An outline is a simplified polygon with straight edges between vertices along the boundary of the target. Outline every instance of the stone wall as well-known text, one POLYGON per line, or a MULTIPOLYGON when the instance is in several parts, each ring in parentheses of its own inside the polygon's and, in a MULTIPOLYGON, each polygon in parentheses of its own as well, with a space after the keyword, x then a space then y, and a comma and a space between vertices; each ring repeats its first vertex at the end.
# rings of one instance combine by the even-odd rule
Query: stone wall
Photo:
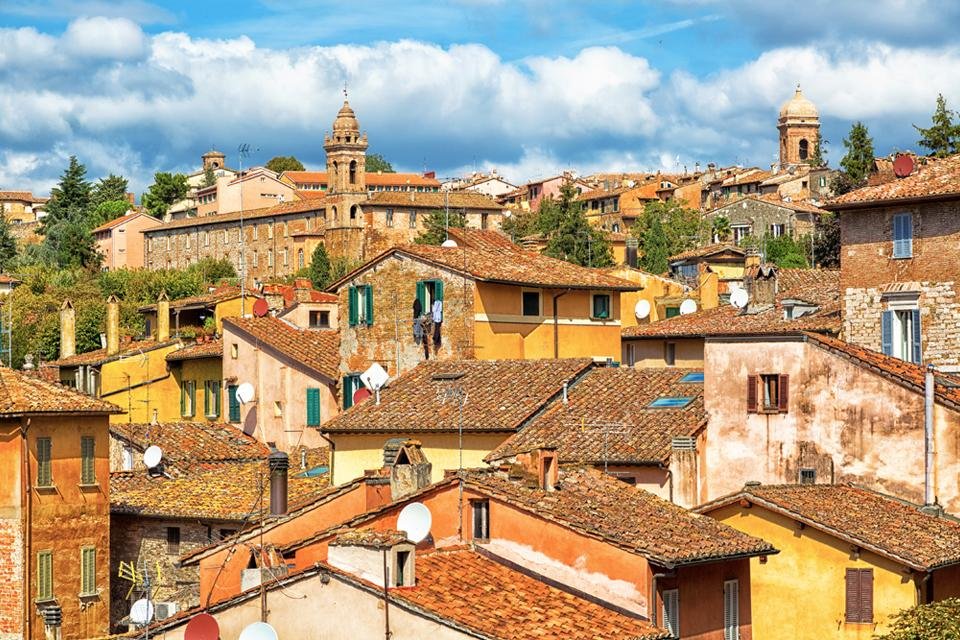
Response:
POLYGON ((771 231, 771 225, 778 224, 785 225, 785 232, 797 237, 808 234, 812 231, 812 225, 805 215, 801 220, 792 210, 753 198, 744 198, 740 200, 708 213, 706 217, 711 221, 717 216, 722 215, 728 219, 731 226, 748 225, 752 228, 750 234, 758 238, 771 231))
POLYGON ((20 510, 16 509, 11 517, 0 518, 0 640, 22 639, 23 583, 23 543, 20 510))

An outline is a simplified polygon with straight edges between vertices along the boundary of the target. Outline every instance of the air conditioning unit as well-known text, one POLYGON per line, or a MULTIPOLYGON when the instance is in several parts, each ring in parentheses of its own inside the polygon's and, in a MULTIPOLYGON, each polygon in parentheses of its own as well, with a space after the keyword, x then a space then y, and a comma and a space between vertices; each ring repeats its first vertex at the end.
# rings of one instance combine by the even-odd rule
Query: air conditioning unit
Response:
POLYGON ((154 603, 155 617, 158 620, 162 620, 174 616, 178 611, 178 604, 174 602, 159 602, 154 603))

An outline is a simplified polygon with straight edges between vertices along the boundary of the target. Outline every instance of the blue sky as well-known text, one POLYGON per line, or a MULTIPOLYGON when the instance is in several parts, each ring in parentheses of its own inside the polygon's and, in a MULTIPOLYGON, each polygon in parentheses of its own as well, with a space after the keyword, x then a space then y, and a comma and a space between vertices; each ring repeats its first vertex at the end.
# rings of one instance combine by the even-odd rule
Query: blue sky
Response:
POLYGON ((833 165, 842 156, 842 139, 854 119, 868 123, 879 153, 916 147, 912 123, 927 123, 938 91, 960 107, 960 50, 951 31, 960 21, 960 3, 894 0, 837 2, 808 0, 798 14, 773 1, 668 0, 657 2, 542 0, 454 0, 433 2, 284 0, 249 2, 149 2, 145 0, 5 0, 0 3, 0 188, 49 189, 71 153, 81 157, 93 178, 111 172, 127 175, 138 192, 149 184, 154 170, 194 170, 201 153, 214 145, 230 155, 242 141, 260 150, 251 160, 261 163, 277 154, 294 154, 309 166, 323 166, 322 138, 341 102, 343 82, 372 147, 404 170, 432 169, 445 176, 494 167, 516 182, 568 168, 582 171, 693 168, 695 162, 768 166, 776 149, 776 112, 798 81, 820 108, 833 165))

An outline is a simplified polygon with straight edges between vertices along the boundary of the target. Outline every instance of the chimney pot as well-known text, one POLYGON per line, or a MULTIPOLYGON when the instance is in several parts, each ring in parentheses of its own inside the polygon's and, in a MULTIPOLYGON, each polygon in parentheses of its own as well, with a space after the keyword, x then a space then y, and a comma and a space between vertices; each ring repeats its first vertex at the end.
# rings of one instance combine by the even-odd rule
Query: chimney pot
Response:
POLYGON ((270 472, 270 513, 273 517, 287 514, 288 490, 288 477, 289 459, 287 454, 281 451, 274 451, 269 455, 268 460, 270 472))
POLYGON ((107 300, 106 335, 106 352, 108 356, 117 354, 119 350, 119 300, 115 295, 111 295, 107 300))
POLYGON ((75 327, 75 310, 71 300, 65 300, 62 304, 60 310, 60 358, 65 358, 70 357, 76 354, 75 327))

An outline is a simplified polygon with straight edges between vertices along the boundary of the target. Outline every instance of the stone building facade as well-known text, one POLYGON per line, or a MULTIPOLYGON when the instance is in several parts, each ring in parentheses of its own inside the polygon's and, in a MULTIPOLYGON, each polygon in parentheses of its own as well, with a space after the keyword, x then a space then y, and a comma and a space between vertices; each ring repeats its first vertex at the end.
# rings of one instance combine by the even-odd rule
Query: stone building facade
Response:
MULTIPOLYGON (((777 237, 786 235, 797 238, 811 234, 814 230, 820 214, 824 212, 818 208, 805 202, 782 201, 776 194, 769 196, 748 196, 716 208, 706 213, 705 217, 710 223, 719 216, 726 217, 737 240, 750 236, 761 238, 766 235, 777 237)), ((718 242, 734 238, 714 238, 718 242)))

